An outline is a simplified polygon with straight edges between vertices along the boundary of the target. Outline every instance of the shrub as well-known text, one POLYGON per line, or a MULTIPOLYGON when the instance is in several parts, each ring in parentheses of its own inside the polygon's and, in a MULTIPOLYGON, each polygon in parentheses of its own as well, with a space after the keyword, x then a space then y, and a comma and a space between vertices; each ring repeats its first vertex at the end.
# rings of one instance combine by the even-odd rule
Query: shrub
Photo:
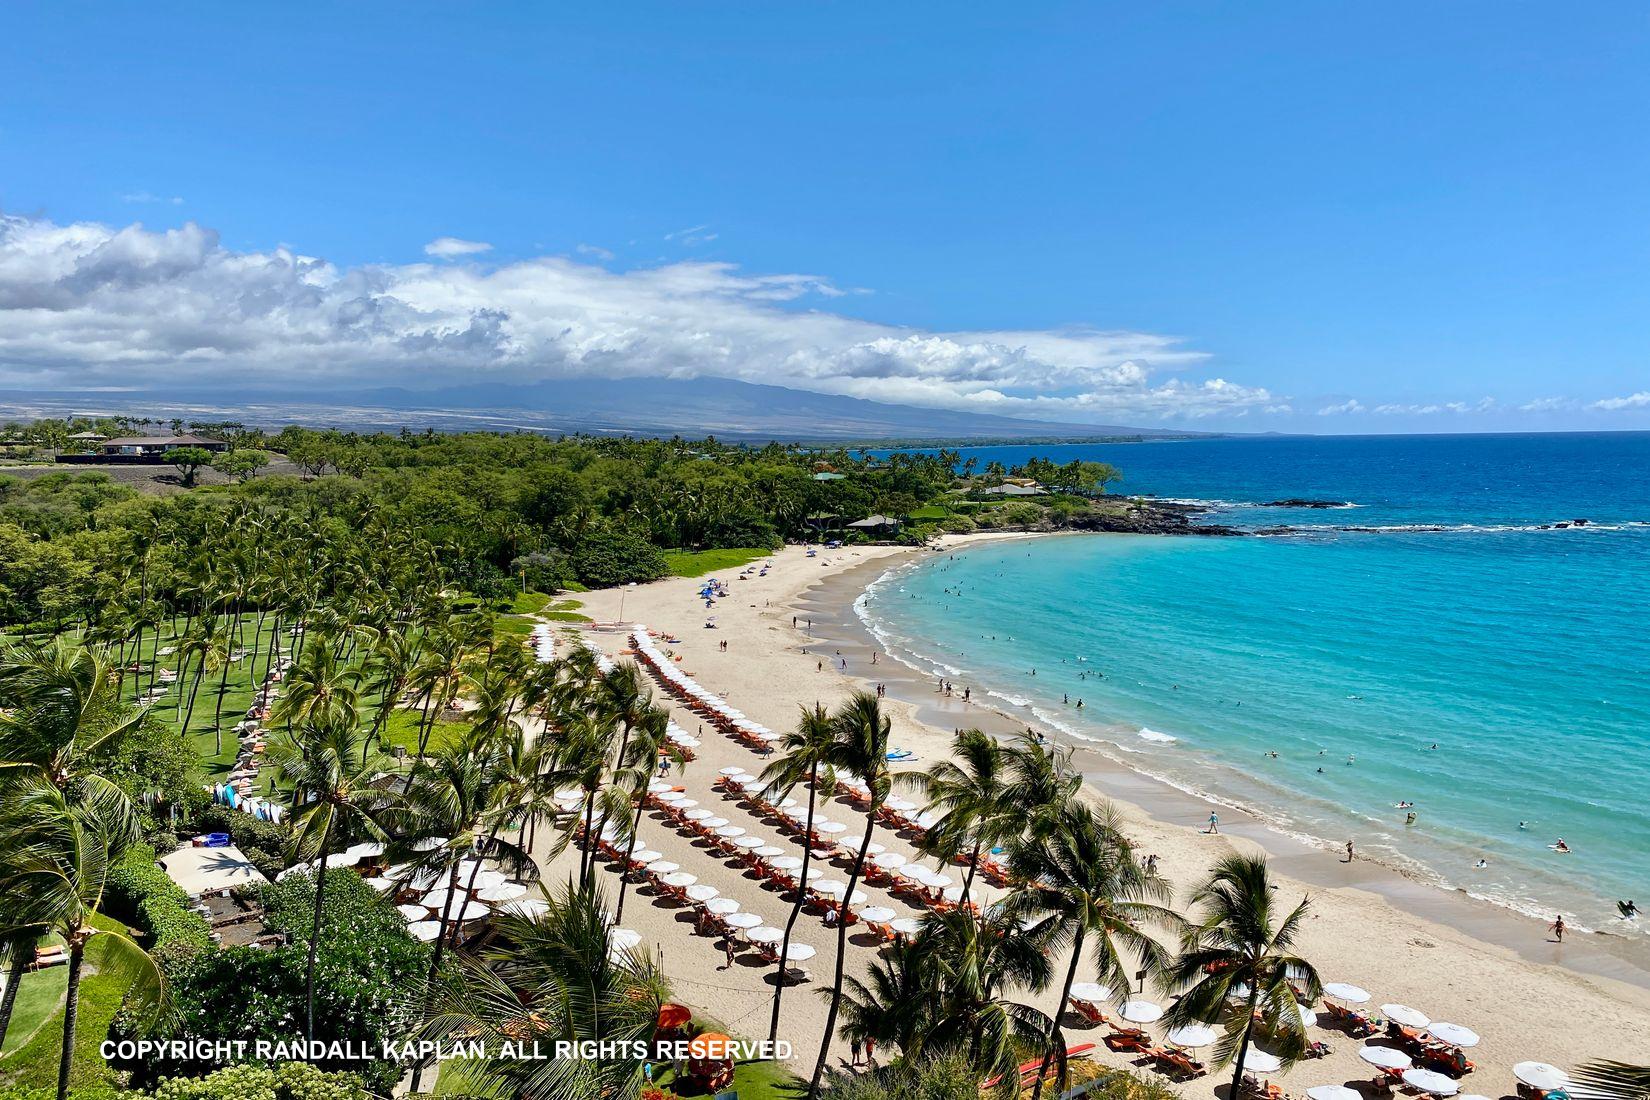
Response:
POLYGON ((190 910, 188 895, 157 866, 155 849, 147 844, 137 844, 129 848, 110 871, 106 888, 108 908, 111 914, 135 926, 150 939, 150 949, 158 951, 165 948, 190 950, 211 947, 210 926, 201 915, 190 910))
POLYGON ((155 1092, 155 1100, 365 1100, 370 1095, 358 1075, 346 1072, 327 1073, 303 1062, 286 1062, 273 1067, 250 1063, 226 1067, 201 1078, 168 1078, 161 1081, 155 1092))
POLYGON ((621 527, 585 532, 571 554, 571 561, 580 581, 592 587, 606 587, 633 582, 649 581, 665 575, 667 571, 665 558, 660 550, 644 538, 621 527))

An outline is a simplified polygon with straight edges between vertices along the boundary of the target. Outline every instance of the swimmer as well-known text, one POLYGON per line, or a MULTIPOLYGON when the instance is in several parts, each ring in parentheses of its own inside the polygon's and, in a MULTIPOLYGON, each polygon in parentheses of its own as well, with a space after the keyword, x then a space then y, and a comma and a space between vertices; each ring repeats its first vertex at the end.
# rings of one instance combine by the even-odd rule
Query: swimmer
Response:
POLYGON ((1562 837, 1558 837, 1554 844, 1550 846, 1552 850, 1561 853, 1567 854, 1571 851, 1569 847, 1562 837))
POLYGON ((1349 755, 1345 763, 1349 766, 1354 764, 1356 759, 1355 755, 1349 755))
POLYGON ((1518 830, 1526 830, 1529 823, 1521 820, 1518 824, 1518 830))
POLYGON ((1480 858, 1475 865, 1475 869, 1482 869, 1487 868, 1488 864, 1487 859, 1480 858))
POLYGON ((1266 758, 1273 759, 1279 759, 1279 754, 1274 750, 1269 750, 1264 754, 1266 758))
POLYGON ((1637 918, 1638 914, 1638 910, 1635 901, 1631 900, 1617 901, 1618 909, 1623 919, 1632 920, 1637 918))

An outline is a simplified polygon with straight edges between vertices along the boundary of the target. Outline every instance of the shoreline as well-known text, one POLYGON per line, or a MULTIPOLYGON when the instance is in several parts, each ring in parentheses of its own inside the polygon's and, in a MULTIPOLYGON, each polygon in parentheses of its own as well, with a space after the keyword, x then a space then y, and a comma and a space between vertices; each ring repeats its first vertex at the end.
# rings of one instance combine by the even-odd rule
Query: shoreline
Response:
MULTIPOLYGON (((813 644, 829 645, 851 658, 859 673, 848 673, 867 687, 883 682, 888 696, 912 706, 914 718, 939 732, 974 725, 998 735, 1012 735, 1038 727, 1053 741, 1074 751, 1088 785, 1135 817, 1143 818, 1158 828, 1198 831, 1212 808, 1220 811, 1222 835, 1243 838, 1265 851, 1276 869, 1291 878, 1325 890, 1353 890, 1376 896, 1392 908, 1444 926, 1532 963, 1554 966, 1650 991, 1650 945, 1602 931, 1572 929, 1572 939, 1560 945, 1548 941, 1544 921, 1506 905, 1425 879, 1390 864, 1363 856, 1348 866, 1325 841, 1321 846, 1284 832, 1242 802, 1219 793, 1197 794, 1073 740, 1066 732, 1030 715, 1023 719, 984 699, 964 703, 959 693, 947 699, 936 692, 932 680, 911 666, 926 659, 911 654, 887 653, 861 617, 856 603, 872 584, 921 560, 932 551, 915 549, 856 565, 809 585, 794 601, 814 621, 813 644), (881 651, 887 659, 876 664, 877 676, 868 676, 869 654, 881 651)), ((953 547, 958 552, 1014 538, 1077 537, 1066 533, 981 536, 953 547)))

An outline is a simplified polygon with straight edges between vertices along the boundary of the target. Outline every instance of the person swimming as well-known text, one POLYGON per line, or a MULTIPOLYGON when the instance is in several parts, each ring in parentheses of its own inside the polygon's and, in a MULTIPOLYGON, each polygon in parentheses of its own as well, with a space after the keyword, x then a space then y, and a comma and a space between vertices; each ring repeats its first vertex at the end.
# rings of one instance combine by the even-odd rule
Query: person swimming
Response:
POLYGON ((1480 858, 1474 866, 1478 869, 1482 869, 1487 868, 1488 864, 1487 859, 1480 858))
POLYGON ((1556 852, 1568 854, 1571 850, 1563 838, 1560 836, 1550 848, 1556 852))
POLYGON ((1636 919, 1639 914, 1635 901, 1629 899, 1617 902, 1618 909, 1623 919, 1631 920, 1636 919))

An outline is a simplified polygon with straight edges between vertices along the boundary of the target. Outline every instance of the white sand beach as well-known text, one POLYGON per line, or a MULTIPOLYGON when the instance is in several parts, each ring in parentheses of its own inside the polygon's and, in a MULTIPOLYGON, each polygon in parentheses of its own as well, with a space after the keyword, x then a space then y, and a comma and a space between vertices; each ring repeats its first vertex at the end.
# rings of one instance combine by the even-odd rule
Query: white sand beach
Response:
MULTIPOLYGON (((1287 852, 1274 861, 1284 895, 1312 897, 1312 920, 1298 951, 1316 964, 1324 980, 1360 985, 1374 995, 1366 1010, 1397 1002, 1479 1032, 1483 1042, 1466 1052, 1478 1068, 1462 1081, 1462 1093, 1513 1095, 1513 1063, 1536 1059, 1568 1068, 1595 1058, 1641 1059, 1650 1045, 1650 987, 1610 976, 1611 956, 1585 943, 1547 944, 1540 924, 1510 915, 1488 914, 1444 894, 1417 905, 1377 885, 1378 868, 1345 868, 1327 853, 1287 852), (1532 947, 1522 951, 1477 932, 1495 921, 1503 937, 1527 935, 1532 947)), ((700 683, 773 730, 790 730, 801 706, 833 705, 891 668, 871 665, 864 650, 810 640, 807 622, 822 583, 856 570, 845 585, 858 588, 913 550, 863 546, 807 556, 799 546, 774 553, 765 576, 728 580, 732 593, 707 612, 690 581, 677 578, 580 597, 599 624, 623 619, 680 640, 657 643, 700 683)), ((727 969, 717 940, 694 935, 694 911, 632 885, 621 922, 660 955, 678 996, 745 1037, 766 1036, 774 972, 748 949, 727 969)), ((1131 834, 1182 893, 1224 852, 1265 839, 1259 828, 1212 836, 1202 831, 1207 815, 1159 820, 1129 802, 1119 802, 1131 834)), ((650 813, 643 818, 642 842, 770 925, 782 926, 790 908, 777 890, 650 813)), ((731 825, 801 853, 779 828, 713 788, 723 767, 762 768, 757 753, 706 726, 694 762, 670 780, 731 825)), ((796 1044, 798 1072, 810 1068, 824 1022, 836 932, 805 911, 794 938, 818 951, 806 964, 812 981, 787 989, 779 1036, 796 1044)), ((1320 1084, 1350 1084, 1367 1092, 1375 1071, 1356 1055, 1361 1042, 1320 1023, 1309 1031, 1332 1051, 1274 1079, 1292 1096, 1320 1084)), ((895 744, 916 755, 895 769, 923 767, 947 752, 952 731, 918 720, 920 706, 889 697, 895 744)), ((1069 1044, 1093 1043, 1097 1060, 1122 1067, 1132 1058, 1099 1045, 1107 1029, 1066 1019, 1069 1044)), ((832 800, 821 815, 845 824, 844 840, 859 837, 865 817, 843 800, 832 800)), ((857 928, 849 936, 849 973, 862 972, 874 955, 874 937, 857 928)), ((878 886, 864 885, 867 901, 913 919, 923 912, 878 886)), ((597 629, 582 635, 616 658, 629 649, 626 631, 597 629)), ((1224 1095, 1224 1077, 1216 1072, 1183 1087, 1190 1097, 1224 1095)), ((873 840, 916 859, 910 838, 879 828, 873 840)), ((701 728, 697 717, 673 704, 672 715, 690 734, 701 728)), ((547 884, 566 879, 571 854, 545 871, 547 884)), ((846 881, 847 857, 829 864, 829 877, 846 881)), ((617 874, 604 864, 602 877, 610 896, 617 893, 617 874)), ((976 724, 953 699, 952 724, 976 724)), ((846 1062, 846 1044, 837 1044, 832 1062, 846 1062)), ((1037 1000, 1052 1009, 1057 987, 1037 1000)), ((668 701, 655 678, 655 697, 668 701)))

